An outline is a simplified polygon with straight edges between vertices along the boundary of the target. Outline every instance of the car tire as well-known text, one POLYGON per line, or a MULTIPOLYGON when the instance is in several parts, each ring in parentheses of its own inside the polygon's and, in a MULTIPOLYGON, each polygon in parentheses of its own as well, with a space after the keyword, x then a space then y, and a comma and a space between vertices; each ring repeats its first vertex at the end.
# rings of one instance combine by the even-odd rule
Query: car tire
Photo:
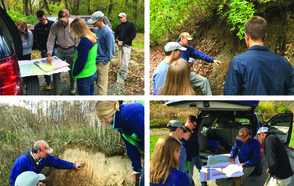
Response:
POLYGON ((40 95, 40 89, 39 80, 38 76, 27 76, 29 77, 24 77, 23 79, 24 91, 24 95, 40 95))

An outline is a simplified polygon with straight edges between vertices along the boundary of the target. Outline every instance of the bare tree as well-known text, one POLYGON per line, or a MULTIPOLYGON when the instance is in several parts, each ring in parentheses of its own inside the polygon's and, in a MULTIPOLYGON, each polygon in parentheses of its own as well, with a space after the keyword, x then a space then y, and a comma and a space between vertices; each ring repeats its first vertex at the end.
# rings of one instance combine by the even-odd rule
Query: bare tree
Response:
POLYGON ((66 0, 64 0, 64 3, 67 10, 68 10, 68 1, 66 0))
POLYGON ((76 13, 76 15, 79 15, 79 2, 81 1, 77 0, 76 13))
POLYGON ((138 12, 137 8, 138 4, 138 0, 133 0, 133 22, 136 22, 137 16, 137 12, 138 12))
POLYGON ((28 0, 23 0, 23 13, 24 15, 28 15, 28 0))
POLYGON ((113 0, 110 0, 108 14, 108 16, 109 18, 114 8, 114 4, 113 0))
POLYGON ((90 4, 91 1, 89 0, 87 0, 87 3, 88 15, 91 15, 90 4))
POLYGON ((47 1, 48 0, 44 0, 44 4, 46 9, 48 13, 48 15, 52 15, 50 13, 49 7, 47 1))

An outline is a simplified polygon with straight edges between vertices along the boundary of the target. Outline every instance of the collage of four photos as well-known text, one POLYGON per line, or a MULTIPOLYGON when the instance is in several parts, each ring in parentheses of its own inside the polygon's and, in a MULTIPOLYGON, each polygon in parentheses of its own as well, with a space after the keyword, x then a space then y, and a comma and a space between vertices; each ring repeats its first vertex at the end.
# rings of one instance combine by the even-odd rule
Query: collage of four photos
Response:
POLYGON ((20 1, 0 0, 0 186, 156 186, 294 186, 294 138, 293 123, 294 101, 294 47, 294 2, 290 0, 217 0, 213 1, 201 0, 104 0, 100 1, 86 0, 26 0, 20 1))

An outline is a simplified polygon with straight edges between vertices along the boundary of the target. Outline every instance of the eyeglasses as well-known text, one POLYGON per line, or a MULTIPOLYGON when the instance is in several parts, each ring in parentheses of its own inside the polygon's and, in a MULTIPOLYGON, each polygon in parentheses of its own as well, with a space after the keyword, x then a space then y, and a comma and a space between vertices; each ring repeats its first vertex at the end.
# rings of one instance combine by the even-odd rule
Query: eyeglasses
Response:
POLYGON ((46 17, 45 19, 39 19, 40 22, 42 22, 46 21, 46 17))

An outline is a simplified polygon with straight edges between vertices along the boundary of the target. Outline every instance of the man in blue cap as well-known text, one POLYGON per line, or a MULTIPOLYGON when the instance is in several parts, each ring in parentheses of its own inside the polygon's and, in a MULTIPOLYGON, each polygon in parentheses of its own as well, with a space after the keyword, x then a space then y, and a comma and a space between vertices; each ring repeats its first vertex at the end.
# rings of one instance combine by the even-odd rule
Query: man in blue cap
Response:
POLYGON ((91 17, 92 18, 88 20, 88 23, 93 25, 95 27, 93 31, 93 33, 95 33, 97 37, 98 47, 96 60, 97 74, 97 79, 96 83, 98 87, 98 95, 107 95, 108 79, 108 73, 109 69, 110 61, 113 57, 115 52, 114 38, 114 34, 112 30, 107 26, 105 25, 103 21, 104 15, 101 11, 96 11, 98 12, 93 13, 91 17))
POLYGON ((45 179, 46 177, 42 174, 36 174, 35 172, 31 171, 26 171, 22 173, 16 178, 15 185, 16 186, 40 186, 45 185, 41 182, 40 181, 45 179))

